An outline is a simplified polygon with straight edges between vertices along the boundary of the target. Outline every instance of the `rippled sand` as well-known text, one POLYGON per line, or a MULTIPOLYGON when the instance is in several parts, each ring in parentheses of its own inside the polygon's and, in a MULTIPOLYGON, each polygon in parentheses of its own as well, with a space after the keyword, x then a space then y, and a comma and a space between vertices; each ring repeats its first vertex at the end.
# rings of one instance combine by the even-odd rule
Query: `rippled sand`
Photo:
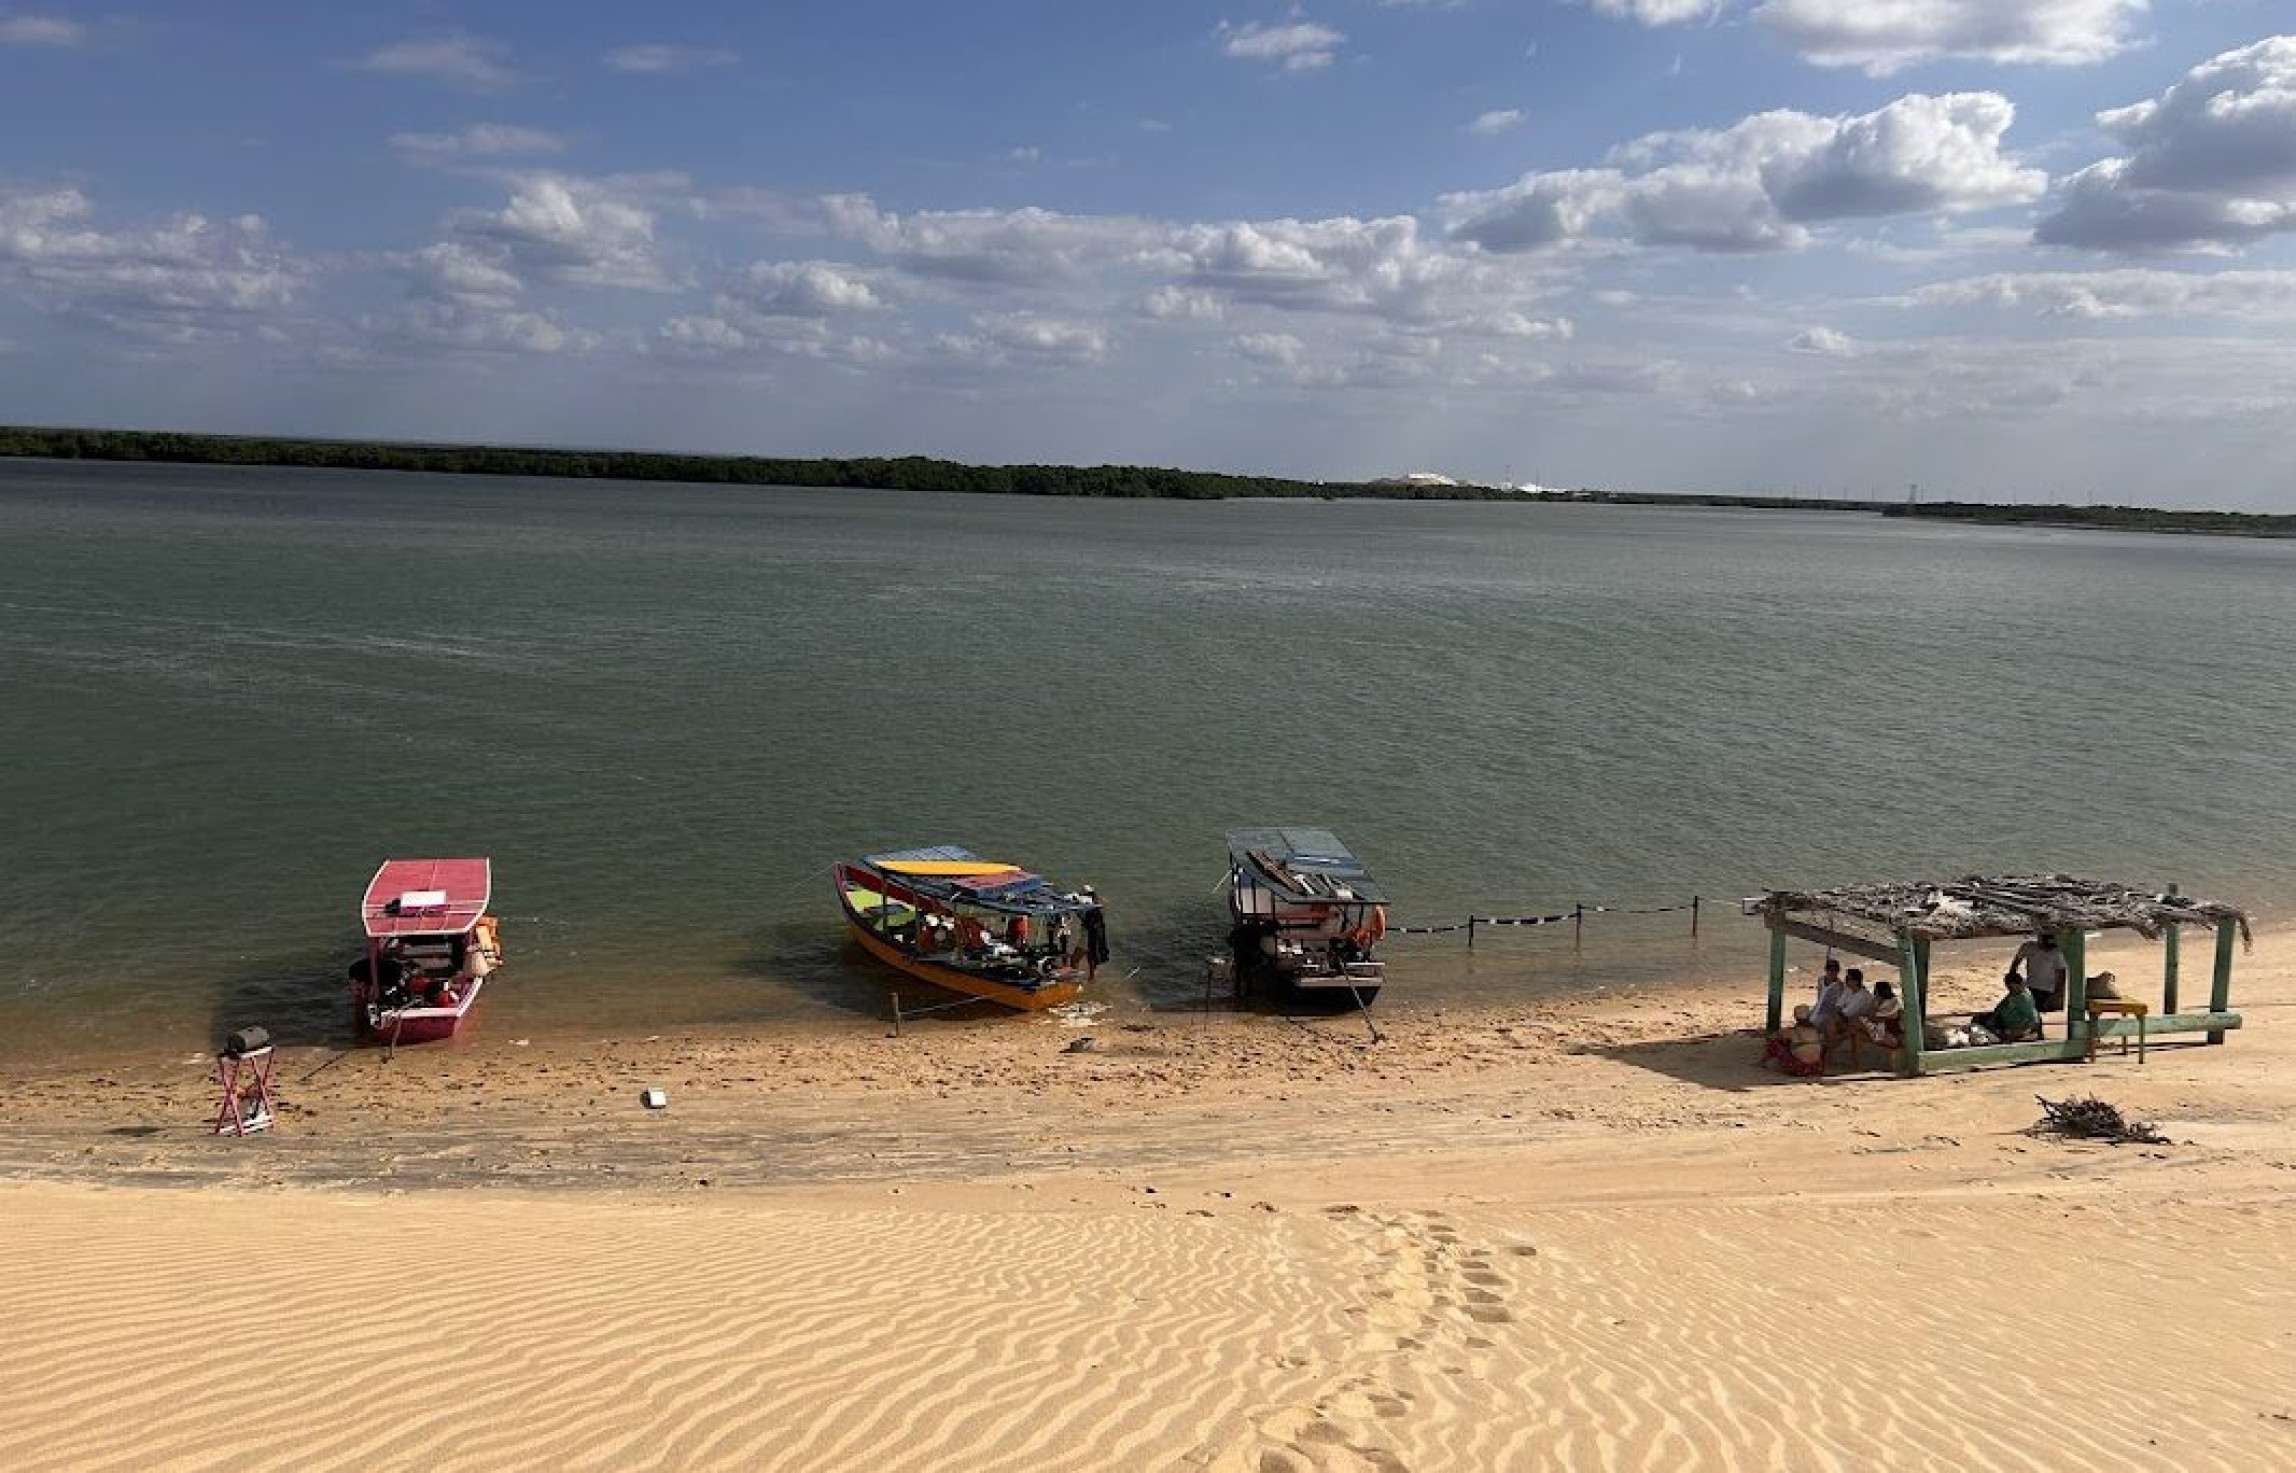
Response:
MULTIPOLYGON (((1936 1080, 1779 1083, 1747 1067, 1741 997, 1588 1004, 1548 1036, 1522 1020, 1460 1019, 1378 1049, 1319 1031, 1308 1080, 1258 1055, 1274 1036, 1248 1026, 1053 1061, 1054 1034, 956 1035, 900 1048, 936 1050, 946 1082, 711 1090, 680 1084, 669 1115, 613 1114, 580 1069, 571 1093, 488 1120, 425 1116, 421 1136, 290 1115, 272 1140, 218 1144, 177 1121, 138 1123, 147 1096, 73 1077, 0 1118, 7 1253, 0 1257, 0 1465, 13 1469, 203 1467, 986 1469, 2228 1468, 2286 1466, 2296 1450, 2296 949, 2269 942, 2244 986, 2250 1025, 2226 1047, 1936 1080), (2030 1138, 2034 1094, 2094 1090, 2164 1124, 2174 1145, 2114 1148, 2030 1138), (617 1170, 542 1176, 493 1172, 535 1150, 617 1170), (396 1140, 430 1189, 404 1191, 373 1168, 396 1140), (604 1118, 569 1135, 554 1114, 580 1098, 604 1118)), ((707 1054, 735 1080, 755 1064, 670 1040, 638 1072, 707 1054)))

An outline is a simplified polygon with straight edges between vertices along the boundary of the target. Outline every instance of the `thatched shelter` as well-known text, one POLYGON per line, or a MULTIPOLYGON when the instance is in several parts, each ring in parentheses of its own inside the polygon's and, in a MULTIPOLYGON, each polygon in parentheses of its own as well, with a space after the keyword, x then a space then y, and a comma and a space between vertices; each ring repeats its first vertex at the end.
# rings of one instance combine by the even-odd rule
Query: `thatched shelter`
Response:
POLYGON ((2201 1031, 2214 1044, 2242 1023, 2229 998, 2234 939, 2249 940, 2249 918, 2236 906, 2054 874, 1967 878, 1946 883, 1881 883, 1812 891, 1773 890, 1744 902, 1746 914, 1759 916, 1771 933, 1767 1024, 1774 1034, 1783 1022, 1787 942, 1791 937, 1898 967, 1906 1037, 1899 1072, 1910 1075, 1996 1063, 2085 1057, 2097 1037, 2201 1031), (1924 1050, 1931 946, 1937 942, 2038 936, 2055 935, 2067 963, 2065 1038, 1947 1050, 1924 1050), (2088 1017, 2086 1002, 2085 940, 2089 931, 2128 929, 2164 945, 2163 995, 2158 1013, 2145 1019, 2088 1017), (2179 1013, 2180 930, 2207 926, 2216 939, 2210 1003, 2206 1013, 2179 1013))

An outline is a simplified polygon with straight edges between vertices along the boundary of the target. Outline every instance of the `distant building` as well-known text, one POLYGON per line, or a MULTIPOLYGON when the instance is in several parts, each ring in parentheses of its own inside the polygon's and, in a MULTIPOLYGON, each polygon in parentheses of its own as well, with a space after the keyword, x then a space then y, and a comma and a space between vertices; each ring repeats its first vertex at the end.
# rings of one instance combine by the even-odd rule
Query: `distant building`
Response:
POLYGON ((1416 471, 1374 480, 1369 484, 1380 485, 1438 487, 1455 487, 1461 484, 1454 478, 1430 471, 1416 471))

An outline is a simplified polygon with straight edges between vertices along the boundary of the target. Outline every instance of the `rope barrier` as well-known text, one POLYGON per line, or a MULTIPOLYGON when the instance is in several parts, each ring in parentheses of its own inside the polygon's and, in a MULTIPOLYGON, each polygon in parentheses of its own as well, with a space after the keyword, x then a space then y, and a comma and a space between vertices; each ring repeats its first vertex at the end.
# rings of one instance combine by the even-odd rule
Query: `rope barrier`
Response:
POLYGON ((1690 912, 1692 936, 1698 935, 1702 897, 1694 896, 1691 901, 1669 905, 1642 907, 1599 905, 1580 905, 1567 912, 1528 916, 1492 916, 1470 915, 1466 921, 1455 924, 1387 927, 1387 935, 1430 935, 1466 932, 1471 946, 1477 929, 1490 927, 1517 928, 1551 926, 1568 922, 1581 928, 1587 915, 1647 916, 1690 912))

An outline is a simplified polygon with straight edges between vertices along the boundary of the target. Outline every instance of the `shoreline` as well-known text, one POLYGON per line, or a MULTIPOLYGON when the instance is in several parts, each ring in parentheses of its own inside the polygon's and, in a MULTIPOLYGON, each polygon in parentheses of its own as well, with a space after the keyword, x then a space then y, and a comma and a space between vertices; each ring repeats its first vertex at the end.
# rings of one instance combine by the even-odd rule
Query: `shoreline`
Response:
MULTIPOLYGON (((0 1102, 0 1177, 358 1187, 521 1185, 675 1189, 924 1174, 942 1178, 1130 1159, 1143 1124, 1163 1130, 1159 1159, 1229 1160, 1265 1149, 1265 1137, 1235 1131, 1237 1118, 1266 1122, 1291 1154, 1399 1141, 1439 1120, 1460 1139, 1498 1146, 1541 1130, 1569 1136, 1606 1091, 1635 1097, 1620 1120, 1741 1129, 1753 1121, 1742 1101, 1778 1079, 1759 1068, 1762 986, 1750 973, 1510 1001, 1372 1009, 1376 1040, 1362 1016, 1092 1007, 1038 1015, 914 1020, 895 1038, 888 1022, 672 1029, 649 1035, 481 1037, 398 1049, 282 1045, 277 1058, 278 1128, 246 1144, 209 1138, 214 1089, 205 1052, 144 1050, 100 1063, 83 1058, 16 1065, 20 1090, 0 1102), (644 1111, 640 1090, 667 1089, 668 1111, 644 1111), (1623 1063, 1636 1089, 1598 1077, 1623 1063), (771 1153, 744 1153, 750 1134, 773 1141, 771 1153)), ((1974 1010, 1995 1000, 1998 959, 1976 947, 1940 953, 1934 1013, 1974 1010)), ((2296 987, 2296 926, 2263 930, 2235 977, 2234 1010, 2263 988, 2296 987)), ((2119 970, 2126 994, 2147 997, 2158 949, 2131 936, 2099 946, 2094 965, 2119 970)), ((1814 982, 1814 960, 1797 952, 1790 999, 1814 982)), ((1864 1075, 1843 1082, 1899 1087, 1909 1082, 1864 1075)))

